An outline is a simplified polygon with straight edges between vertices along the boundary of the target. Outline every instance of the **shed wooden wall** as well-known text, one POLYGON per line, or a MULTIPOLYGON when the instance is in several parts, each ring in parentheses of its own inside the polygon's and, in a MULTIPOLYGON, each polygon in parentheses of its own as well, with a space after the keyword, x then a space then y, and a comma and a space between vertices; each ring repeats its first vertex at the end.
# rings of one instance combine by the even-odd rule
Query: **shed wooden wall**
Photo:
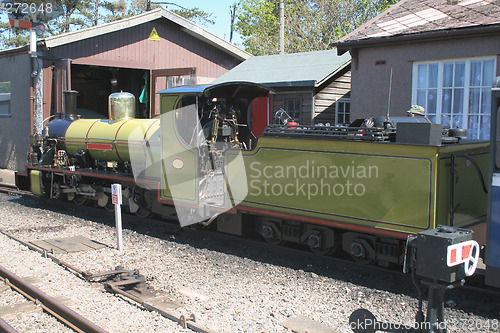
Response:
POLYGON ((346 69, 345 71, 325 85, 315 96, 315 101, 314 118, 316 123, 324 122, 323 123, 328 122, 332 124, 336 124, 335 114, 336 102, 340 99, 350 99, 351 83, 351 73, 350 69, 346 69))
POLYGON ((47 52, 51 56, 73 59, 72 63, 77 64, 143 69, 164 69, 196 67, 196 76, 199 83, 207 83, 223 74, 241 62, 225 52, 194 37, 183 31, 178 25, 165 19, 160 19, 129 28, 55 47, 47 52), (161 41, 148 40, 154 27, 160 37, 161 41))

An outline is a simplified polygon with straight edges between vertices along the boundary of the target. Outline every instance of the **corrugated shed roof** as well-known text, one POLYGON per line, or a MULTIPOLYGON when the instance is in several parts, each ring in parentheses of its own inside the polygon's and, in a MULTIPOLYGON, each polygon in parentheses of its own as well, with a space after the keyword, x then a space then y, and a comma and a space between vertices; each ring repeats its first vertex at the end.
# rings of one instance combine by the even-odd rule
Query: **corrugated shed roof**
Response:
POLYGON ((278 55, 256 56, 248 59, 214 81, 213 83, 217 83, 239 81, 246 81, 258 83, 271 87, 286 86, 318 86, 326 80, 350 64, 351 57, 348 53, 338 57, 336 49, 330 50, 278 55))
POLYGON ((464 28, 488 26, 500 24, 500 0, 402 0, 397 3, 382 13, 339 40, 337 44, 339 48, 344 44, 348 44, 360 40, 416 34, 424 32, 432 32, 464 28))
POLYGON ((190 21, 170 11, 163 8, 160 8, 141 14, 120 20, 83 29, 49 37, 42 40, 47 48, 51 48, 81 40, 93 37, 136 26, 144 23, 163 18, 171 21, 180 26, 183 31, 205 42, 230 54, 240 60, 244 60, 250 58, 251 54, 216 36, 190 21))

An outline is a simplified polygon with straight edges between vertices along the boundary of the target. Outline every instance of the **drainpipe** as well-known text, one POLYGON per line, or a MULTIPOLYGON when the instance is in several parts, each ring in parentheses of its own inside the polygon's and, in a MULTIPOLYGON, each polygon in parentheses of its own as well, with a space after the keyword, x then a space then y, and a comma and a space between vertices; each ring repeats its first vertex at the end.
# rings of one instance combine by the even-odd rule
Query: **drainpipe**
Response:
POLYGON ((33 133, 41 134, 43 127, 43 64, 42 60, 37 57, 37 41, 35 29, 31 28, 30 33, 30 53, 32 61, 32 72, 31 72, 33 91, 33 133))

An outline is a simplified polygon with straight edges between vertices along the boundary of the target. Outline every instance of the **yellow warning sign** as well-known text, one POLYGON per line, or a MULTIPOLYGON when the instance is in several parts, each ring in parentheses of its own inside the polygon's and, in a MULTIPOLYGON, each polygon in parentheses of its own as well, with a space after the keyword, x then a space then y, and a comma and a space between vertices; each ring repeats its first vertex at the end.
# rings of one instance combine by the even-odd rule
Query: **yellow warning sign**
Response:
POLYGON ((153 28, 148 38, 149 40, 160 41, 160 38, 155 28, 153 28))

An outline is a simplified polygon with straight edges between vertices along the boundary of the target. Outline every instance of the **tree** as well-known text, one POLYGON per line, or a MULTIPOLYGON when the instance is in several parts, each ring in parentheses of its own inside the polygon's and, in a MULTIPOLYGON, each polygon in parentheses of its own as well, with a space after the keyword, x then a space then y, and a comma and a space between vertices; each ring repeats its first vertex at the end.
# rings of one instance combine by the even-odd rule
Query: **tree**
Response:
MULTIPOLYGON (((273 54, 278 53, 278 37, 279 29, 278 25, 279 19, 278 6, 278 2, 274 0, 242 0, 240 3, 240 14, 237 15, 236 29, 244 39, 243 43, 247 51, 254 55, 273 54)), ((294 1, 287 1, 286 8, 290 8, 290 4, 294 1)))
POLYGON ((92 0, 59 0, 53 2, 57 3, 62 11, 62 15, 55 19, 47 22, 47 32, 52 35, 71 31, 84 28, 90 26, 94 15, 94 4, 92 0))
MULTIPOLYGON (((44 23, 45 29, 44 36, 51 36, 92 26, 113 21, 146 12, 147 8, 148 0, 138 0, 129 2, 129 6, 127 0, 52 0, 51 2, 58 10, 61 16, 55 18, 41 15, 37 18, 44 23)), ((12 28, 8 27, 7 23, 0 23, 0 49, 24 45, 29 42, 29 30, 12 28)), ((198 8, 182 8, 174 11, 179 15, 197 23, 205 25, 216 23, 211 19, 212 14, 202 11, 198 8)), ((28 0, 29 3, 48 3, 48 0, 28 0)), ((151 9, 157 8, 161 5, 151 3, 151 9)))
POLYGON ((108 11, 110 13, 103 17, 103 21, 105 22, 109 22, 121 19, 126 17, 130 15, 129 14, 127 10, 127 3, 123 0, 113 1, 115 2, 108 1, 104 1, 102 5, 102 7, 108 11))
POLYGON ((189 9, 186 8, 171 10, 175 13, 179 15, 200 25, 204 25, 205 27, 208 23, 212 25, 216 22, 210 17, 214 16, 210 13, 209 13, 202 11, 197 7, 189 9))
POLYGON ((178 7, 181 9, 174 9, 171 11, 181 16, 198 24, 204 25, 209 24, 213 24, 215 23, 213 19, 211 19, 212 15, 211 13, 204 12, 197 7, 193 8, 185 8, 181 6, 171 2, 155 1, 147 0, 138 0, 132 2, 128 15, 130 16, 139 14, 147 11, 148 3, 150 1, 150 9, 154 9, 159 8, 161 4, 168 5, 173 5, 178 7))
POLYGON ((29 43, 29 30, 16 28, 10 28, 7 23, 0 23, 0 31, 1 35, 0 44, 0 48, 8 48, 15 47, 29 43))
MULTIPOLYGON (((333 48, 333 43, 341 37, 376 15, 398 0, 285 0, 285 49, 287 53, 329 49, 333 48)), ((278 54, 278 28, 279 21, 278 0, 240 0, 241 10, 236 25, 237 29, 242 36, 245 49, 254 55, 273 54, 278 54)))
POLYGON ((235 3, 231 6, 230 7, 230 33, 229 42, 232 43, 235 26, 236 13, 237 11, 238 5, 239 4, 235 3))

